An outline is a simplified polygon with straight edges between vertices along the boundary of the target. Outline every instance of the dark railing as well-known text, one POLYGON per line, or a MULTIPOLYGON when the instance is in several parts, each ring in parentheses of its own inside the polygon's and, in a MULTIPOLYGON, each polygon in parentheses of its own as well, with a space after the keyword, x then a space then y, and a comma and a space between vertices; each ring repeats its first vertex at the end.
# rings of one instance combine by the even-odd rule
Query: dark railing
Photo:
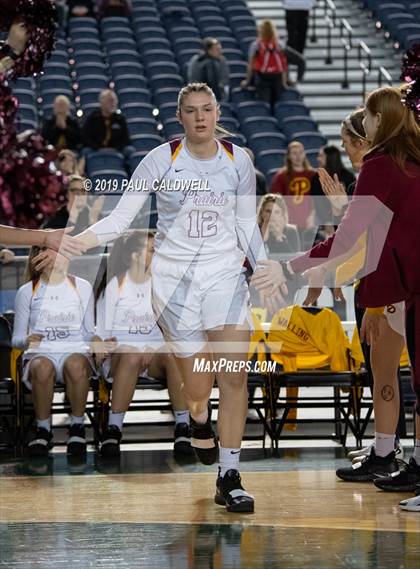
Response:
POLYGON ((389 72, 382 66, 380 66, 378 71, 377 82, 379 87, 381 87, 383 82, 383 78, 385 80, 389 86, 392 86, 392 78, 389 72))
POLYGON ((353 46, 353 31, 351 26, 347 20, 344 18, 340 20, 340 36, 342 43, 343 47, 344 63, 344 75, 342 83, 342 88, 349 88, 348 69, 348 55, 353 46))
POLYGON ((324 3, 324 12, 325 20, 327 24, 327 52, 325 60, 326 64, 332 64, 332 31, 335 27, 336 19, 336 6, 332 0, 326 0, 324 3))
POLYGON ((363 74, 362 79, 362 98, 364 102, 366 93, 366 87, 367 79, 372 69, 372 62, 371 51, 364 41, 359 41, 358 46, 358 57, 359 65, 362 70, 363 74))

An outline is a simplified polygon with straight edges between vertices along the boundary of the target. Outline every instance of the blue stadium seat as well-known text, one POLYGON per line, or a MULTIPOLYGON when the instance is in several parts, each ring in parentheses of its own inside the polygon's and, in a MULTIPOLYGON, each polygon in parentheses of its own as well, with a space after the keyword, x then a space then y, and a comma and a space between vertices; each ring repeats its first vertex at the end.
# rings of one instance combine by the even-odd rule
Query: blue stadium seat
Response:
POLYGON ((289 139, 294 138, 295 134, 301 132, 308 132, 312 131, 317 132, 318 128, 314 120, 307 116, 295 116, 297 115, 288 117, 282 119, 280 123, 281 129, 289 139))
POLYGON ((269 104, 265 102, 261 101, 252 100, 250 101, 242 101, 236 104, 236 112, 241 120, 257 116, 271 116, 269 104))
POLYGON ((237 47, 237 43, 235 39, 229 38, 229 42, 233 43, 236 47, 225 47, 226 45, 226 38, 218 38, 221 43, 223 47, 223 54, 230 64, 230 61, 235 61, 239 60, 244 57, 243 52, 237 47))
POLYGON ((50 60, 49 58, 49 63, 53 63, 57 64, 68 65, 69 60, 70 58, 69 53, 65 50, 55 50, 52 54, 50 60))
POLYGON ((99 107, 99 96, 102 90, 98 89, 87 89, 79 94, 81 106, 84 111, 90 110, 94 108, 99 107))
POLYGON ((40 78, 40 82, 41 92, 47 91, 51 89, 61 89, 65 91, 71 91, 72 87, 70 77, 62 75, 45 75, 40 78))
POLYGON ((130 134, 130 136, 143 135, 156 135, 157 131, 157 125, 156 121, 154 117, 143 117, 145 118, 134 119, 130 119, 128 126, 130 134))
POLYGON ((174 138, 175 138, 179 135, 184 137, 184 131, 182 126, 179 122, 177 118, 172 118, 174 119, 168 119, 163 122, 163 126, 165 135, 167 139, 174 138))
POLYGON ((133 33, 130 27, 107 27, 103 32, 103 37, 107 43, 110 39, 115 38, 123 39, 128 38, 130 41, 134 41, 133 33))
POLYGON ((141 17, 159 17, 159 14, 155 6, 146 6, 141 5, 137 6, 133 6, 131 13, 131 16, 133 20, 141 17))
POLYGON ((150 94, 148 89, 142 88, 126 88, 119 90, 118 94, 119 100, 121 105, 125 105, 133 103, 137 104, 138 103, 150 103, 150 94))
POLYGON ((233 134, 236 134, 239 129, 239 124, 237 120, 233 117, 221 116, 220 121, 219 119, 219 124, 227 130, 233 134))
POLYGON ((247 64, 245 61, 235 60, 229 60, 229 69, 231 74, 241 74, 243 79, 245 77, 247 69, 247 64))
POLYGON ((255 91, 252 89, 243 89, 240 87, 238 87, 231 90, 231 98, 234 103, 237 104, 241 102, 250 101, 255 101, 255 94, 254 96, 255 91))
POLYGON ((159 38, 167 39, 165 30, 161 27, 156 27, 152 26, 147 28, 147 33, 146 35, 141 27, 142 26, 139 26, 135 28, 135 34, 136 38, 140 38, 145 37, 150 38, 154 38, 158 39, 159 38))
POLYGON ((250 146, 254 153, 258 153, 262 152, 266 150, 285 150, 287 147, 287 141, 286 136, 281 133, 274 133, 270 131, 266 132, 260 132, 253 134, 248 137, 248 142, 250 146))
POLYGON ((233 136, 223 137, 223 139, 233 143, 241 147, 246 146, 247 143, 244 135, 240 133, 237 133, 233 136))
POLYGON ((128 74, 126 75, 120 75, 116 76, 114 80, 117 91, 125 89, 147 89, 148 87, 147 81, 145 77, 141 75, 128 74))
POLYGON ((309 115, 309 110, 303 102, 299 101, 285 102, 287 101, 281 101, 275 104, 275 116, 280 120, 286 117, 297 115, 309 115))
POLYGON ((161 74, 157 75, 151 76, 149 80, 153 90, 158 90, 162 88, 181 88, 184 82, 182 77, 180 75, 170 74, 161 74))
POLYGON ((289 88, 285 89, 282 93, 281 92, 278 98, 279 101, 287 102, 292 101, 300 101, 302 98, 301 94, 295 89, 289 88))
POLYGON ((256 165, 263 173, 267 173, 271 170, 281 168, 285 163, 286 150, 281 150, 273 149, 271 150, 266 150, 259 153, 256 157, 256 165))
POLYGON ((129 162, 130 166, 130 170, 131 176, 137 167, 139 164, 148 153, 148 151, 135 151, 131 156, 129 162))
POLYGON ((18 120, 17 127, 18 133, 21 133, 27 130, 37 130, 38 128, 38 124, 37 120, 32 120, 21 118, 21 117, 18 113, 18 120))
POLYGON ((192 4, 192 8, 194 16, 197 20, 206 18, 219 17, 223 18, 221 8, 217 5, 212 6, 210 5, 196 5, 192 4))
POLYGON ((96 27, 92 27, 90 28, 74 28, 70 31, 69 38, 72 44, 76 40, 84 39, 87 37, 99 40, 99 33, 96 27))
POLYGON ((17 97, 19 101, 19 105, 25 105, 36 108, 36 99, 35 94, 32 90, 15 88, 14 90, 13 88, 13 95, 17 97))
POLYGON ((130 119, 136 119, 144 117, 147 118, 152 118, 153 108, 150 103, 130 103, 128 104, 121 105, 121 109, 123 114, 127 120, 127 122, 130 122, 130 119))
MULTIPOLYGON (((122 169, 120 170, 114 170, 107 168, 108 169, 98 170, 93 172, 90 176, 94 188, 97 187, 101 188, 100 182, 104 183, 109 182, 104 188, 104 194, 116 197, 119 193, 113 190, 113 184, 116 184, 116 187, 122 190, 123 186, 123 182, 128 178, 126 171, 122 169), (99 186, 96 185, 99 183, 99 186)), ((103 209, 103 214, 109 213, 109 210, 103 209)), ((109 208, 113 210, 116 204, 109 208)), ((97 195, 101 195, 98 191, 97 195)))
POLYGON ((232 34, 232 30, 229 27, 225 26, 214 26, 206 25, 201 28, 201 31, 204 36, 209 36, 214 37, 218 39, 220 37, 229 37, 229 34, 232 34))
POLYGON ((193 56, 197 54, 197 49, 195 48, 193 49, 184 49, 176 53, 177 58, 181 65, 185 67, 189 62, 193 56))
POLYGON ((70 66, 62 63, 63 62, 51 62, 49 59, 44 65, 43 70, 45 75, 68 76, 70 71, 70 66))
POLYGON ((171 118, 175 118, 176 116, 177 106, 176 102, 172 102, 170 103, 166 103, 159 106, 159 119, 163 121, 171 118))
POLYGON ((109 82, 106 76, 100 75, 91 75, 84 77, 79 77, 77 83, 79 92, 81 92, 92 89, 102 90, 109 87, 109 82))
POLYGON ((70 33, 74 28, 88 28, 96 27, 97 25, 97 21, 95 18, 91 17, 79 17, 75 18, 70 18, 68 24, 70 33))
POLYGON ((168 31, 168 34, 172 41, 174 41, 177 39, 185 39, 194 38, 200 41, 200 35, 198 29, 194 27, 180 26, 175 26, 168 31))
POLYGON ((397 36, 400 43, 407 48, 412 44, 416 37, 420 37, 420 23, 409 23, 405 24, 399 24, 397 27, 397 36))
POLYGON ((255 20, 253 16, 244 14, 245 15, 236 15, 229 18, 229 22, 231 26, 234 33, 241 29, 245 28, 249 28, 249 31, 253 30, 253 32, 256 36, 256 31, 255 20))
POLYGON ((161 27, 161 21, 159 17, 151 16, 142 16, 138 17, 135 17, 133 20, 135 28, 139 29, 144 31, 145 35, 147 32, 147 28, 152 27, 157 27, 155 28, 161 27))
POLYGON ((198 53, 203 47, 202 41, 200 38, 188 37, 184 37, 173 40, 172 44, 175 52, 179 52, 183 50, 194 50, 198 53))
POLYGON ((94 38, 86 37, 84 38, 77 38, 71 42, 71 46, 77 54, 78 52, 88 50, 101 52, 102 46, 100 40, 94 38))
POLYGON ((147 62, 149 63, 153 62, 168 61, 175 61, 175 58, 173 52, 169 50, 159 49, 157 50, 152 50, 147 52, 147 62))
POLYGON ((51 106, 53 103, 55 98, 59 95, 64 95, 68 97, 71 101, 73 98, 73 93, 72 91, 68 91, 61 89, 50 89, 42 92, 41 99, 42 97, 42 104, 44 109, 44 111, 46 106, 51 106))
POLYGON ((136 52, 137 50, 136 42, 132 39, 127 37, 128 38, 112 38, 107 40, 104 44, 107 51, 112 53, 116 51, 125 50, 136 52))
POLYGON ((103 30, 114 27, 126 27, 130 26, 130 22, 128 18, 124 17, 105 17, 101 19, 101 27, 103 30))
POLYGON ((135 147, 136 151, 149 151, 163 143, 163 139, 156 134, 138 134, 131 137, 131 144, 135 147))
POLYGON ((176 103, 178 98, 179 88, 164 88, 158 90, 153 94, 153 98, 156 103, 158 107, 166 103, 176 103))
POLYGON ((18 116, 19 116, 21 120, 32 122, 36 124, 37 122, 37 110, 35 106, 33 105, 29 105, 23 104, 19 106, 18 111, 18 116))
POLYGON ((111 68, 112 73, 115 78, 119 77, 123 75, 143 75, 144 71, 143 67, 139 61, 137 56, 137 60, 128 62, 124 60, 121 62, 118 60, 112 63, 111 68))
POLYGON ((153 50, 171 50, 171 45, 168 39, 162 37, 160 38, 143 38, 138 41, 139 51, 147 57, 147 53, 153 50))
POLYGON ((147 71, 150 76, 154 76, 162 74, 170 74, 180 75, 180 70, 178 64, 174 62, 169 62, 154 62, 147 64, 147 71))
POLYGON ((276 119, 274 117, 266 116, 255 116, 244 119, 241 124, 242 130, 248 138, 253 134, 263 131, 272 132, 278 132, 278 127, 276 119))
POLYGON ((103 63, 96 62, 94 63, 87 62, 83 63, 76 62, 76 72, 78 77, 83 77, 93 75, 100 75, 108 77, 108 67, 103 63))
MULTIPOLYGON (((103 53, 97 50, 86 49, 86 50, 77 51, 77 56, 75 53, 73 57, 77 64, 88 63, 96 63, 103 64, 103 53)), ((67 55, 67 60, 69 59, 67 55)))
POLYGON ((313 132, 299 132, 294 134, 293 140, 297 140, 303 144, 305 148, 312 149, 318 149, 322 146, 326 144, 326 140, 321 134, 313 132))
POLYGON ((219 104, 222 117, 224 116, 227 117, 231 117, 235 118, 234 112, 233 111, 232 104, 226 101, 221 101, 219 104))
POLYGON ((91 176, 95 172, 108 169, 111 170, 124 171, 124 156, 120 153, 113 149, 101 149, 89 154, 86 160, 86 170, 88 175, 91 176))
POLYGON ((319 149, 317 148, 315 149, 305 149, 305 152, 306 156, 310 163, 313 168, 318 168, 319 166, 318 159, 319 149))

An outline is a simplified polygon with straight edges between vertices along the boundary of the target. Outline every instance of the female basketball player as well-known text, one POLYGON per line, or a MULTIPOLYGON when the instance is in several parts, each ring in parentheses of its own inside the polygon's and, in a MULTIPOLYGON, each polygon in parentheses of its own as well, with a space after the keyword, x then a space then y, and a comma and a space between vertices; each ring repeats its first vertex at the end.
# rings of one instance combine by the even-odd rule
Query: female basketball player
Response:
MULTIPOLYGON (((285 272, 298 272, 320 264, 320 258, 334 258, 350 250, 363 233, 368 229, 366 259, 375 254, 375 236, 382 227, 384 206, 393 213, 392 221, 375 270, 361 279, 357 293, 359 306, 368 307, 363 318, 361 339, 366 338, 371 347, 371 361, 376 383, 377 377, 376 369, 387 377, 387 370, 392 369, 392 378, 401 352, 402 343, 400 321, 393 324, 399 334, 392 330, 393 319, 388 314, 387 319, 391 326, 386 326, 382 308, 377 315, 373 307, 395 308, 390 314, 394 316, 400 302, 406 303, 406 336, 413 372, 413 382, 417 397, 416 432, 420 433, 420 382, 419 353, 420 341, 418 320, 420 316, 419 298, 420 282, 419 270, 420 262, 418 248, 412 245, 419 242, 420 234, 417 221, 420 214, 420 128, 416 121, 414 113, 402 103, 403 88, 384 87, 368 95, 363 122, 367 137, 373 149, 366 155, 354 196, 372 196, 376 198, 369 210, 362 211, 358 202, 352 201, 334 237, 327 240, 285 266, 285 272), (382 342, 389 347, 389 354, 381 346, 382 342)), ((380 444, 383 449, 391 449, 387 455, 377 456, 374 449, 350 478, 348 469, 341 469, 336 473, 347 479, 372 480, 378 473, 384 475, 398 470, 393 449, 394 430, 388 431, 380 444)), ((410 481, 420 479, 420 440, 416 439, 414 457, 410 464, 410 481)), ((395 389, 391 383, 381 387, 381 397, 386 402, 395 399, 395 389)), ((261 272, 255 279, 259 286, 264 286, 265 271, 261 272)), ((377 486, 388 490, 394 487, 388 483, 379 480, 377 486)), ((270 263, 267 272, 277 268, 270 263)), ((396 416, 392 422, 396 426, 396 416)))
POLYGON ((152 151, 141 161, 131 180, 146 185, 148 192, 126 192, 111 215, 78 236, 88 249, 113 239, 127 228, 145 201, 150 190, 157 194, 158 230, 152 268, 153 307, 165 339, 175 354, 191 416, 192 444, 202 462, 212 465, 217 457, 217 443, 211 424, 210 396, 216 376, 220 393, 218 432, 221 444, 219 474, 216 485, 216 502, 235 512, 253 512, 255 499, 243 489, 238 471, 240 450, 247 410, 247 376, 243 367, 250 337, 248 291, 243 270, 244 252, 253 267, 265 254, 255 215, 255 174, 249 157, 241 148, 217 138, 217 123, 220 113, 214 94, 205 83, 192 83, 179 92, 178 117, 185 131, 185 138, 161 145, 152 151), (220 362, 220 367, 213 368, 213 362, 220 362), (219 359, 222 350, 228 351, 219 359))
POLYGON ((86 453, 86 444, 84 422, 84 416, 90 377, 95 373, 88 343, 97 339, 94 333, 93 295, 91 286, 87 281, 67 274, 68 261, 59 255, 53 269, 45 269, 40 273, 33 268, 32 258, 40 252, 35 246, 30 253, 27 272, 28 280, 17 292, 15 303, 15 316, 12 343, 13 347, 25 350, 23 358, 23 381, 32 392, 37 426, 35 438, 28 444, 28 454, 35 457, 46 456, 53 445, 53 436, 51 430, 51 410, 55 382, 65 383, 72 413, 66 452, 71 455, 82 455, 86 453))
POLYGON ((157 325, 153 314, 152 303, 150 266, 154 247, 154 237, 152 233, 140 230, 135 230, 116 239, 108 261, 107 272, 97 292, 97 333, 111 348, 112 352, 102 365, 105 377, 112 385, 112 400, 107 429, 103 436, 100 451, 102 456, 119 456, 124 417, 133 397, 139 375, 144 374, 157 379, 166 379, 175 417, 175 437, 174 450, 175 454, 190 454, 192 450, 190 442, 189 414, 181 387, 181 379, 174 360, 170 354, 152 354, 164 344, 163 336, 157 325))

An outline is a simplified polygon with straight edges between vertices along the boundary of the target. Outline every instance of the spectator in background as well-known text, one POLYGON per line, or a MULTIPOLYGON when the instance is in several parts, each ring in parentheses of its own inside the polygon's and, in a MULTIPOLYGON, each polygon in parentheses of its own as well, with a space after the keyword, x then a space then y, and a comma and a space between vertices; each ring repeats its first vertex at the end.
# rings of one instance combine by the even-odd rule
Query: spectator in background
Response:
POLYGON ((128 0, 100 0, 98 4, 98 14, 99 18, 108 17, 128 17, 131 11, 131 2, 128 0))
MULTIPOLYGON (((311 190, 311 194, 314 198, 317 225, 319 226, 317 236, 315 242, 322 241, 335 232, 335 226, 339 224, 346 208, 348 200, 342 200, 333 206, 330 200, 325 195, 321 185, 318 173, 312 178, 311 190)), ((325 170, 329 176, 341 184, 347 195, 352 195, 355 184, 355 176, 347 169, 343 165, 339 148, 333 145, 319 148, 318 161, 319 167, 325 170)))
POLYGON ((287 89, 287 59, 285 54, 278 41, 275 26, 271 20, 264 20, 261 24, 258 30, 258 37, 251 45, 249 49, 249 54, 247 74, 245 79, 241 83, 241 87, 245 88, 252 83, 255 85, 256 93, 259 98, 269 103, 273 109, 282 91, 287 89))
POLYGON ((59 152, 58 158, 55 162, 56 168, 65 176, 78 175, 80 176, 84 174, 85 164, 85 160, 83 157, 78 159, 76 154, 72 151, 68 149, 64 149, 59 152))
POLYGON ((99 220, 101 213, 105 197, 104 195, 96 197, 92 205, 88 206, 88 193, 84 186, 85 179, 81 176, 71 175, 68 181, 67 188, 66 203, 57 210, 55 214, 44 222, 42 228, 47 229, 55 229, 64 228, 69 225, 74 227, 73 234, 77 234, 84 230, 93 223, 99 220))
POLYGON ((267 184, 265 176, 262 172, 255 167, 255 158, 254 154, 251 149, 243 146, 243 150, 247 152, 254 166, 256 177, 256 193, 257 197, 265 196, 267 193, 267 184))
POLYGON ((283 5, 286 11, 286 24, 288 36, 287 45, 303 55, 305 49, 307 32, 309 21, 309 13, 315 3, 315 0, 284 0, 283 5))
POLYGON ((69 10, 68 15, 69 18, 74 17, 94 17, 94 4, 93 0, 68 0, 68 6, 69 10))
POLYGON ((131 153, 131 148, 129 148, 130 140, 126 121, 123 115, 117 111, 118 107, 118 100, 116 95, 111 89, 106 89, 101 92, 99 98, 100 108, 91 112, 86 119, 82 130, 84 143, 86 147, 82 153, 88 154, 94 150, 108 148, 114 149, 127 154, 131 153))
POLYGON ((82 143, 80 129, 77 120, 71 117, 71 103, 67 96, 63 95, 59 95, 54 99, 53 108, 53 116, 44 122, 42 133, 43 137, 59 151, 65 148, 76 150, 80 147, 82 143))
POLYGON ((212 90, 218 101, 229 98, 229 69, 228 64, 222 52, 222 45, 216 38, 210 37, 203 38, 203 51, 193 56, 189 62, 187 72, 188 82, 206 83, 212 90))
POLYGON ((313 201, 311 195, 311 183, 315 172, 312 168, 306 156, 304 147, 300 142, 294 141, 288 144, 286 159, 286 165, 277 172, 274 176, 271 185, 270 193, 279 193, 286 197, 286 201, 290 223, 296 225, 299 231, 303 248, 308 241, 305 236, 308 230, 312 230, 314 226, 315 216, 313 201))
POLYGON ((284 197, 278 194, 266 194, 261 201, 258 209, 257 220, 268 256, 271 253, 295 253, 301 251, 299 235, 296 226, 289 223, 289 219, 287 206, 284 197))

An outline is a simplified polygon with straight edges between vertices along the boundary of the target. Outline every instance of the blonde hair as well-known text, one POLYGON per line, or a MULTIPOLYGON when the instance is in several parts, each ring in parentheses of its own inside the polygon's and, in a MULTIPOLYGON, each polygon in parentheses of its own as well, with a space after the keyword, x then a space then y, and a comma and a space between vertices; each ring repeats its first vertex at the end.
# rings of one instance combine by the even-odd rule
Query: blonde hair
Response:
POLYGON ((392 157, 401 169, 405 171, 406 161, 412 161, 420 166, 420 127, 416 120, 415 115, 402 101, 407 85, 399 87, 390 87, 388 86, 377 89, 368 95, 366 102, 366 108, 372 115, 381 114, 381 120, 376 133, 372 141, 372 150, 381 150, 392 157))
POLYGON ((263 222, 263 214, 265 206, 269 203, 272 203, 280 208, 285 219, 287 225, 289 221, 288 216, 288 210, 286 202, 284 198, 281 194, 276 194, 270 193, 263 196, 259 204, 257 212, 257 223, 260 228, 263 222))
POLYGON ((311 166, 309 161, 306 156, 305 149, 304 145, 297 141, 293 141, 288 144, 285 162, 286 171, 288 175, 291 175, 293 172, 292 164, 290 158, 290 151, 294 148, 299 148, 303 150, 305 154, 303 164, 305 170, 313 170, 312 166, 311 166))
MULTIPOLYGON (((215 96, 213 91, 206 83, 200 82, 192 82, 183 87, 180 91, 178 95, 177 106, 177 116, 180 117, 181 115, 181 109, 185 99, 189 94, 194 93, 205 93, 211 97, 218 111, 220 111, 220 107, 215 96)), ((215 132, 214 134, 216 138, 220 138, 234 136, 234 134, 229 131, 217 123, 216 122, 215 132)))
POLYGON ((260 37, 262 41, 269 42, 277 42, 277 32, 274 24, 271 20, 267 19, 262 21, 259 27, 258 32, 260 37))

